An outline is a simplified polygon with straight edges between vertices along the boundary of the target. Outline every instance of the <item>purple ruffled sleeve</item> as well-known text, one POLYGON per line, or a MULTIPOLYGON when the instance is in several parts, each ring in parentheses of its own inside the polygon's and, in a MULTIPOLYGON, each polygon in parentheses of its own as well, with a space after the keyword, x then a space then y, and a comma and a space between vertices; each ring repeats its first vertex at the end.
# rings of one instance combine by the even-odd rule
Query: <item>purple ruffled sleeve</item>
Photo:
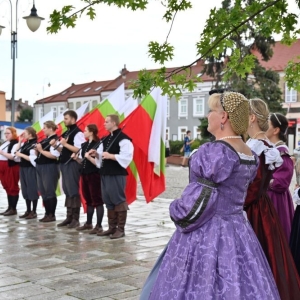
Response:
POLYGON ((196 153, 191 157, 190 168, 190 183, 184 190, 181 197, 173 201, 170 206, 170 216, 179 230, 183 232, 190 232, 200 227, 212 217, 215 213, 218 196, 218 186, 230 176, 233 171, 235 164, 240 161, 237 154, 227 146, 219 142, 203 144, 196 153))
POLYGON ((292 159, 287 155, 282 155, 283 163, 280 167, 276 168, 273 174, 272 179, 269 186, 269 189, 274 191, 278 193, 283 193, 287 191, 290 185, 293 175, 294 168, 292 159))

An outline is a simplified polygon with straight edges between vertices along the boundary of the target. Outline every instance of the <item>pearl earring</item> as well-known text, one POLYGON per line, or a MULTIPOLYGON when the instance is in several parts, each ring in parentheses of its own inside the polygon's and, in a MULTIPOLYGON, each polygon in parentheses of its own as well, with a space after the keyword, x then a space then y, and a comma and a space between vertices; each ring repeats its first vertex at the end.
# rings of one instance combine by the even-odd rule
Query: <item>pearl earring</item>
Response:
POLYGON ((222 122, 221 124, 221 130, 225 129, 224 128, 224 124, 222 122))

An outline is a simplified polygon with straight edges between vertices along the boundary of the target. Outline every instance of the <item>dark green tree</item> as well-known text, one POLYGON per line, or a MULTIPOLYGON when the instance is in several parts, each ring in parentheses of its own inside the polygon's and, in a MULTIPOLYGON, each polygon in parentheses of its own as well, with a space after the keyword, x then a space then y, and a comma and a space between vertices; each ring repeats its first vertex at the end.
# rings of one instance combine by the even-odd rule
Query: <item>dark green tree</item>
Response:
POLYGON ((211 135, 208 131, 207 129, 208 125, 208 120, 205 116, 204 118, 200 118, 199 121, 200 121, 200 125, 198 127, 199 131, 200 129, 201 140, 205 141, 209 141, 211 137, 211 135))
POLYGON ((29 108, 25 108, 20 111, 20 115, 18 117, 18 121, 23 122, 31 122, 33 119, 33 109, 29 108))
MULTIPOLYGON (((253 61, 254 65, 251 71, 247 71, 243 77, 237 72, 232 70, 228 70, 228 66, 233 58, 227 55, 233 50, 231 45, 228 46, 224 48, 224 51, 217 56, 211 55, 204 67, 204 72, 215 79, 215 87, 220 88, 222 87, 242 93, 248 98, 260 98, 266 101, 268 104, 270 111, 285 113, 285 109, 282 108, 282 93, 279 87, 279 75, 275 72, 271 70, 267 70, 261 66, 260 61, 255 57, 253 61)), ((260 55, 264 61, 268 61, 273 55, 272 47, 275 43, 273 38, 264 36, 263 32, 258 30, 250 21, 240 30, 238 35, 236 32, 232 32, 231 39, 235 46, 239 51, 240 59, 242 60, 252 55, 253 51, 254 51, 260 55)), ((233 8, 230 0, 226 0, 222 2, 222 9, 230 14, 233 8)), ((249 5, 254 1, 252 0, 247 0, 245 4, 249 5)))

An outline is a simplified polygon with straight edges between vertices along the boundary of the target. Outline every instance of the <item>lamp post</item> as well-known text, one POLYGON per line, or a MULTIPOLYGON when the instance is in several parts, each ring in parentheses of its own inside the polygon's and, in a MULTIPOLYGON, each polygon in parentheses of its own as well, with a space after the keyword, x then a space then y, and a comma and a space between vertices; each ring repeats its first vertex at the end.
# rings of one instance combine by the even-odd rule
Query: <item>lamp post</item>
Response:
MULTIPOLYGON (((15 120, 15 61, 17 57, 17 39, 18 19, 17 11, 18 5, 18 0, 16 0, 16 11, 15 26, 15 30, 13 30, 12 6, 12 2, 13 1, 9 0, 10 4, 11 14, 11 59, 13 60, 12 69, 12 85, 11 106, 11 126, 14 126, 15 120)), ((41 21, 45 19, 43 18, 42 18, 37 15, 37 11, 35 7, 35 1, 33 1, 33 6, 31 10, 31 12, 29 16, 22 18, 26 19, 27 25, 31 31, 35 32, 39 27, 41 23, 41 21)), ((1 36, 2 29, 6 27, 4 27, 0 25, 0 34, 1 36)))
POLYGON ((43 117, 45 115, 44 106, 44 91, 45 79, 48 79, 49 83, 48 81, 48 87, 50 87, 51 86, 50 81, 48 78, 44 78, 43 85, 43 92, 42 107, 42 111, 43 117))

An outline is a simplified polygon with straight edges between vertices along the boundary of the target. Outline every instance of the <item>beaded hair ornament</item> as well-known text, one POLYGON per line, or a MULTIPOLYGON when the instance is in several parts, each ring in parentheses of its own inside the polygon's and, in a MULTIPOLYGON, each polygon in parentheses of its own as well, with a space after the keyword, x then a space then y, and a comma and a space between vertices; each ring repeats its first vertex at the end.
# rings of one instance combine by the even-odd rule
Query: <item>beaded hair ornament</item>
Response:
POLYGON ((235 92, 224 92, 220 97, 221 104, 225 111, 228 113, 232 128, 237 135, 243 135, 247 133, 249 122, 249 115, 250 109, 249 100, 243 95, 239 93, 235 92))

